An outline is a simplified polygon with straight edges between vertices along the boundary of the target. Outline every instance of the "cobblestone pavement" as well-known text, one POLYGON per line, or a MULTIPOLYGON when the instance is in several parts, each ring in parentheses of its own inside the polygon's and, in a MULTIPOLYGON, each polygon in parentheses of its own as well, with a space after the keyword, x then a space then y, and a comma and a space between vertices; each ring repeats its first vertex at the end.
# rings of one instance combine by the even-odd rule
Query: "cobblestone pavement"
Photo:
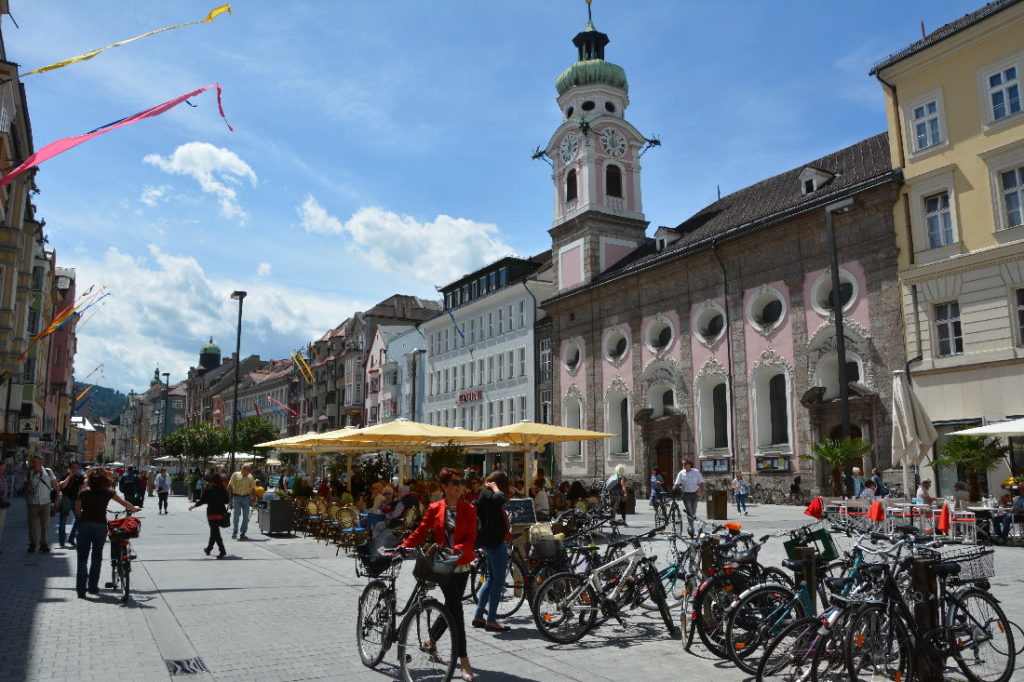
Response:
MULTIPOLYGON (((9 511, 0 558, 0 681, 45 680, 154 680, 171 678, 167 662, 200 659, 205 669, 182 679, 239 680, 389 680, 397 676, 393 649, 376 671, 362 667, 355 647, 355 606, 366 580, 355 577, 353 560, 312 538, 263 536, 253 527, 250 542, 227 541, 228 557, 221 562, 202 553, 208 530, 202 510, 188 512, 185 498, 171 498, 170 515, 155 514, 155 498, 147 498, 140 538, 133 543, 139 556, 132 574, 134 599, 124 607, 109 590, 81 601, 75 597, 75 551, 56 548, 56 531, 51 529, 51 554, 26 554, 25 503, 17 498, 9 511)), ((641 672, 652 679, 695 678, 705 680, 742 680, 744 676, 695 647, 694 653, 684 653, 678 634, 670 637, 656 614, 629 612, 625 627, 605 622, 574 645, 556 646, 539 636, 524 609, 507 622, 515 629, 499 636, 470 628, 468 650, 482 681, 554 680, 623 680, 641 672)), ((994 590, 1012 619, 1024 620, 1024 548, 997 548, 994 590)), ((761 532, 794 527, 809 520, 798 507, 751 507, 751 515, 741 519, 746 529, 761 532)), ((652 518, 646 502, 640 502, 627 532, 649 529, 652 518)), ((762 558, 777 563, 783 550, 777 540, 766 547, 762 558)), ((411 579, 407 570, 399 582, 400 599, 409 594, 411 579)))

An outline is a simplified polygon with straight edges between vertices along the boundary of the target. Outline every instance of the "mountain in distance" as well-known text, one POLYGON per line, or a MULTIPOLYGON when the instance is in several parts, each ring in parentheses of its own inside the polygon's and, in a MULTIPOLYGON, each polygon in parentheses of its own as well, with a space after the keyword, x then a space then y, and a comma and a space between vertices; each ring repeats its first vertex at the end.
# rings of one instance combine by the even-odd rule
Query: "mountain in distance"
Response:
MULTIPOLYGON (((92 419, 103 417, 110 419, 117 418, 127 401, 127 396, 119 391, 97 385, 82 399, 82 404, 77 412, 87 416, 92 419)), ((75 397, 82 393, 89 385, 75 381, 74 390, 75 397)))

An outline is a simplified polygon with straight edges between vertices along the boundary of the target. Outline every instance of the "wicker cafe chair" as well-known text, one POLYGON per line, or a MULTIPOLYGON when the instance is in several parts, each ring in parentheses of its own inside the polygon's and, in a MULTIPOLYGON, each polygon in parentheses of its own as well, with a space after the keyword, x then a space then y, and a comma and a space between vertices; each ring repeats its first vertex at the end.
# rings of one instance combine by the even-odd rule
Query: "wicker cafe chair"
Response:
POLYGON ((308 523, 308 517, 307 508, 308 498, 299 497, 294 499, 293 508, 293 527, 297 533, 300 531, 305 534, 308 523))
POLYGON ((311 501, 307 501, 305 508, 305 512, 304 537, 315 532, 316 527, 317 528, 322 517, 316 502, 311 501))
POLYGON ((412 505, 403 513, 402 520, 402 525, 400 529, 391 529, 399 539, 403 539, 413 531, 419 525, 423 512, 419 505, 412 505))
POLYGON ((338 549, 335 556, 339 554, 341 549, 345 548, 347 552, 354 546, 361 544, 369 539, 370 535, 370 531, 359 526, 359 514, 357 509, 353 506, 346 506, 339 509, 338 518, 340 525, 338 540, 338 549))

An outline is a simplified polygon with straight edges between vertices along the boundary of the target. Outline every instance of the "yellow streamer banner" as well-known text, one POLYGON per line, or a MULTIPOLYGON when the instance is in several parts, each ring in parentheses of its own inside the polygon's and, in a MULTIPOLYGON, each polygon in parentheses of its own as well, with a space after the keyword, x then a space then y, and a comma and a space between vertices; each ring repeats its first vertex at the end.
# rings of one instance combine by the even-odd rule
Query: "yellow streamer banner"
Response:
POLYGON ((145 37, 151 36, 162 32, 193 25, 211 22, 218 16, 225 13, 231 14, 231 4, 225 4, 211 10, 205 18, 201 20, 179 24, 155 30, 96 49, 68 59, 27 72, 23 76, 55 70, 71 64, 91 59, 105 50, 123 45, 145 37))

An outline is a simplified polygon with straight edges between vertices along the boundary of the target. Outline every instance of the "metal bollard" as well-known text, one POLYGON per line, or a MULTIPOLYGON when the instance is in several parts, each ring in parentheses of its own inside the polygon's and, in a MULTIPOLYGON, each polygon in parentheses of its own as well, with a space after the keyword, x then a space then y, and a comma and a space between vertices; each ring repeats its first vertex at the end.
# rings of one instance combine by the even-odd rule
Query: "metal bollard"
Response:
MULTIPOLYGON (((937 597, 937 578, 931 569, 934 559, 914 558, 912 568, 913 612, 916 630, 923 633, 935 631, 938 627, 939 619, 937 597)), ((914 664, 918 679, 922 682, 943 682, 943 658, 937 655, 929 645, 924 647, 914 647, 914 664)))
POLYGON ((714 568, 714 554, 719 542, 719 538, 708 538, 701 547, 701 564, 704 577, 711 575, 714 568))

